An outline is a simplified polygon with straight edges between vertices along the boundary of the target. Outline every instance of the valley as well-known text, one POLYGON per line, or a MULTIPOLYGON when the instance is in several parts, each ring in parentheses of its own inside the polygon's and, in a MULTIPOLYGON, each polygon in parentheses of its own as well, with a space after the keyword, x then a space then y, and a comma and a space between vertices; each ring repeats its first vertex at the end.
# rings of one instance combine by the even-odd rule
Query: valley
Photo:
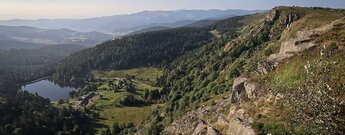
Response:
MULTIPOLYGON (((0 51, 0 77, 0 134, 39 134, 78 135, 88 134, 107 135, 125 135, 129 134, 144 135, 217 135, 312 134, 345 134, 345 79, 343 71, 345 67, 345 10, 316 7, 278 6, 265 12, 212 20, 200 20, 181 27, 154 27, 100 43, 95 46, 87 48, 70 45, 60 45, 34 49, 4 50, 0 51), (59 85, 43 80, 23 87, 19 85, 47 76, 59 84, 74 84, 80 87, 66 87, 66 91, 59 85)), ((142 14, 155 14, 152 12, 142 12, 131 16, 142 14)))
POLYGON ((162 103, 153 103, 147 102, 149 98, 154 98, 148 93, 154 91, 158 92, 162 89, 159 87, 155 87, 156 80, 162 73, 162 69, 149 67, 147 68, 138 68, 126 70, 112 70, 100 71, 96 70, 92 71, 93 79, 87 82, 85 87, 79 92, 73 94, 70 99, 63 101, 56 101, 52 103, 59 108, 63 107, 72 106, 76 109, 84 110, 87 108, 88 113, 93 114, 95 121, 95 125, 103 125, 100 129, 96 126, 90 125, 99 135, 105 127, 109 128, 112 127, 114 123, 121 125, 126 125, 130 124, 137 125, 150 116, 149 115, 165 105, 162 103), (78 100, 80 98, 92 92, 97 94, 96 95, 87 100, 85 104, 81 104, 82 101, 78 100), (128 99, 128 97, 133 97, 133 99, 128 99), (95 89, 91 88, 93 85, 95 89))

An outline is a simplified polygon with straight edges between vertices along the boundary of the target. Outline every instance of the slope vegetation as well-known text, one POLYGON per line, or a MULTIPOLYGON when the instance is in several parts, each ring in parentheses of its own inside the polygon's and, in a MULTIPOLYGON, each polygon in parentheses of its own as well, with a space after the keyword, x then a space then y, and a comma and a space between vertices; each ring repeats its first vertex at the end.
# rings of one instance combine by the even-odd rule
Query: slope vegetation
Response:
POLYGON ((61 61, 57 68, 57 72, 54 76, 58 79, 61 80, 84 77, 89 73, 91 69, 96 69, 100 70, 105 69, 126 69, 145 66, 160 66, 165 65, 181 55, 202 45, 207 42, 211 41, 212 35, 207 31, 202 29, 186 28, 179 28, 170 30, 151 32, 125 37, 105 42, 93 48, 87 49, 77 53, 61 61))
POLYGON ((143 134, 150 134, 159 132, 165 134, 251 134, 344 134, 344 94, 344 77, 333 73, 344 70, 342 66, 343 62, 343 36, 342 28, 344 24, 345 11, 319 8, 281 7, 277 7, 268 12, 261 14, 231 18, 217 23, 211 27, 222 35, 219 39, 207 44, 202 47, 175 60, 164 72, 158 83, 162 86, 162 97, 166 102, 165 108, 145 123, 139 132, 143 134))
MULTIPOLYGON (((106 99, 99 96, 94 99, 102 104, 96 104, 96 108, 109 103, 125 108, 133 105, 137 107, 165 103, 161 108, 148 109, 151 114, 148 118, 140 123, 131 119, 135 124, 128 124, 120 128, 116 122, 121 120, 116 117, 104 121, 108 125, 114 119, 114 126, 100 133, 105 134, 163 134, 288 134, 344 134, 345 115, 344 96, 344 74, 338 71, 344 70, 344 48, 345 34, 344 30, 345 22, 345 11, 319 8, 277 7, 265 13, 234 17, 220 21, 208 26, 200 28, 183 28, 158 31, 123 37, 74 54, 59 63, 54 78, 65 81, 86 81, 89 85, 80 92, 99 91, 106 99), (145 76, 147 80, 140 78, 139 70, 134 68, 151 66, 163 68, 162 75, 151 77, 145 76), (142 88, 147 88, 143 94, 142 88), (117 100, 123 98, 122 102, 117 100)), ((100 112, 102 117, 111 116, 110 112, 115 112, 116 107, 108 106, 107 112, 100 112)))

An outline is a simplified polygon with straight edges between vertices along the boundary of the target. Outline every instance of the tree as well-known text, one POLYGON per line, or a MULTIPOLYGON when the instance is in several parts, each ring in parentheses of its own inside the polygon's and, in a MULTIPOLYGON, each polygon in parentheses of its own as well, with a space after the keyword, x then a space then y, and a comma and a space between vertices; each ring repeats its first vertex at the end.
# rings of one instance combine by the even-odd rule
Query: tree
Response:
POLYGON ((129 93, 135 92, 135 88, 131 85, 133 84, 128 84, 127 86, 126 84, 124 88, 126 92, 131 92, 129 93))
POLYGON ((111 131, 108 127, 106 130, 102 130, 101 133, 101 135, 111 135, 111 131))
POLYGON ((121 128, 117 122, 114 122, 112 127, 112 131, 111 134, 114 135, 115 135, 121 132, 122 129, 121 128))

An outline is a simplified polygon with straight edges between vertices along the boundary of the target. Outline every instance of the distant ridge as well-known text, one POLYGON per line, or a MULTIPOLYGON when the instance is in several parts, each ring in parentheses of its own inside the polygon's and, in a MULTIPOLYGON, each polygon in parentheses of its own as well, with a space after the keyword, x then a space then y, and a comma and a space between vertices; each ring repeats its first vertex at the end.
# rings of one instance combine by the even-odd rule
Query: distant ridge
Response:
POLYGON ((154 26, 156 27, 152 27, 143 29, 133 32, 127 35, 141 34, 139 33, 142 33, 149 32, 161 30, 169 29, 172 27, 160 26, 154 26))
POLYGON ((145 28, 149 28, 144 26, 148 26, 152 27, 157 26, 167 26, 162 24, 170 23, 188 20, 201 20, 211 18, 227 17, 264 12, 261 10, 218 10, 214 9, 212 10, 184 10, 162 11, 144 11, 132 14, 126 15, 119 15, 100 17, 91 18, 85 19, 49 19, 29 20, 17 19, 4 21, 0 21, 0 25, 15 26, 28 26, 40 28, 51 29, 64 29, 62 28, 70 29, 75 31, 84 32, 96 31, 106 33, 111 33, 115 35, 122 35, 139 30, 145 28), (133 29, 135 28, 141 28, 139 29, 133 29))
POLYGON ((98 44, 104 41, 112 38, 112 35, 102 33, 98 32, 80 32, 74 31, 67 29, 42 29, 26 26, 0 26, 0 42, 1 44, 0 49, 33 49, 38 48, 44 46, 56 44, 74 44, 83 46, 88 47, 98 44))

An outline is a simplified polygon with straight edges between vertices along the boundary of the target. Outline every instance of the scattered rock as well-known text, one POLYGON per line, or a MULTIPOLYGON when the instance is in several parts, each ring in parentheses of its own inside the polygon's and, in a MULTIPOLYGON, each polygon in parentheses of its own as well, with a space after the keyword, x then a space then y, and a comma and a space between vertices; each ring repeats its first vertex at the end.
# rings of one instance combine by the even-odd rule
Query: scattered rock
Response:
MULTIPOLYGON (((309 30, 298 31, 296 34, 296 38, 287 40, 282 42, 281 44, 279 53, 275 54, 271 54, 268 59, 268 61, 273 62, 273 63, 281 61, 284 59, 294 56, 294 54, 303 52, 316 46, 316 45, 312 38, 314 34, 315 35, 318 35, 323 32, 327 31, 331 29, 336 25, 341 23, 341 22, 345 20, 345 17, 342 18, 337 20, 336 20, 329 24, 315 29, 309 30)), ((261 66, 260 69, 262 70, 261 66)))
POLYGON ((191 135, 206 135, 208 131, 207 124, 206 126, 205 122, 201 121, 194 130, 193 134, 191 135))
POLYGON ((250 127, 250 123, 252 123, 252 120, 245 118, 244 115, 245 111, 242 109, 236 110, 236 108, 235 108, 231 110, 228 117, 229 121, 228 128, 226 132, 227 135, 255 135, 255 134, 254 130, 250 127))
POLYGON ((260 62, 258 63, 258 67, 257 68, 260 75, 263 75, 268 73, 274 70, 274 64, 273 64, 269 62, 263 61, 265 62, 260 62))
POLYGON ((268 94, 268 98, 267 96, 266 102, 271 103, 275 101, 275 96, 272 94, 268 94))
POLYGON ((207 135, 219 135, 219 133, 213 128, 209 126, 207 128, 207 135))
POLYGON ((222 125, 229 123, 228 122, 224 117, 220 116, 219 116, 217 120, 218 125, 219 124, 223 124, 222 125))

